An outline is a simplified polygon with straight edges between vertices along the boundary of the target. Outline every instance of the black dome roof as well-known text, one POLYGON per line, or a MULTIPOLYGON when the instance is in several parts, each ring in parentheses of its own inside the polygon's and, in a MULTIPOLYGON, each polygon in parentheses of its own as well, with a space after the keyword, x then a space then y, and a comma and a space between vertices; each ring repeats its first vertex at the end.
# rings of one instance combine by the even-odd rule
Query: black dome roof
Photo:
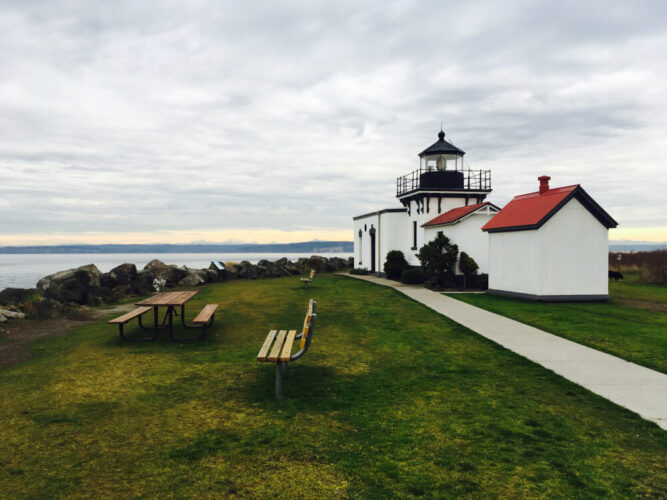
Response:
POLYGON ((466 153, 464 151, 444 140, 445 135, 444 131, 441 130, 438 135, 438 141, 417 155, 420 157, 443 154, 452 154, 462 156, 466 153))

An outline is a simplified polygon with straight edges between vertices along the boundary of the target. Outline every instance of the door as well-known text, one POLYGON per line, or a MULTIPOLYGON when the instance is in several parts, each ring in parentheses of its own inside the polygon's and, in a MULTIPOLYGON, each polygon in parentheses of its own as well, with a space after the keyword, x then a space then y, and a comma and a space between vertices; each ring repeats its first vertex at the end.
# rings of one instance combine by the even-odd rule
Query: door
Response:
POLYGON ((370 236, 370 242, 371 262, 371 272, 374 273, 376 272, 376 230, 372 227, 369 232, 370 236))

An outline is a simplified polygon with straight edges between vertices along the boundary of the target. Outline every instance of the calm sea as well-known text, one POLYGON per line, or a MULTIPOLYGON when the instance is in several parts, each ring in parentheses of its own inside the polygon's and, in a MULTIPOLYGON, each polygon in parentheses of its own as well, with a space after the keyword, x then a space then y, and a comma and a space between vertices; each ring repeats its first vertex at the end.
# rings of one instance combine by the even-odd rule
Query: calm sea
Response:
MULTIPOLYGON (((134 263, 140 271, 150 260, 158 259, 168 264, 183 265, 193 268, 207 268, 212 260, 227 262, 238 262, 245 260, 254 263, 264 259, 273 261, 286 257, 293 261, 302 257, 310 257, 312 253, 177 253, 155 254, 129 254, 0 254, 0 290, 9 287, 27 288, 34 287, 39 279, 56 272, 77 267, 88 264, 95 264, 101 272, 106 272, 123 263, 134 263)), ((327 253, 322 256, 349 258, 352 253, 327 253)))

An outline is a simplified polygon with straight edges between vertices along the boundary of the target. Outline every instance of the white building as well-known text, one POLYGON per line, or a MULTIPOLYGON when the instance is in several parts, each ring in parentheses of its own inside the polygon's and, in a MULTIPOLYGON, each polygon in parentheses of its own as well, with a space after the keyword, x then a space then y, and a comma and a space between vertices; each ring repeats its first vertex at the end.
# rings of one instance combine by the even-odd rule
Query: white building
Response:
POLYGON ((495 205, 483 201, 491 191, 490 170, 472 170, 464 166, 463 157, 465 152, 445 140, 445 132, 439 131, 438 141, 419 154, 420 160, 419 169, 397 179, 397 197, 403 208, 390 208, 354 217, 354 253, 355 267, 368 269, 372 272, 382 272, 388 251, 401 250, 409 264, 416 266, 420 263, 415 255, 422 246, 433 239, 441 231, 477 262, 481 273, 488 272, 488 234, 480 230, 499 210, 495 205))
POLYGON ((608 300, 608 229, 618 225, 579 185, 549 189, 549 176, 541 176, 539 191, 515 197, 492 219, 481 229, 489 235, 489 292, 544 301, 608 300))

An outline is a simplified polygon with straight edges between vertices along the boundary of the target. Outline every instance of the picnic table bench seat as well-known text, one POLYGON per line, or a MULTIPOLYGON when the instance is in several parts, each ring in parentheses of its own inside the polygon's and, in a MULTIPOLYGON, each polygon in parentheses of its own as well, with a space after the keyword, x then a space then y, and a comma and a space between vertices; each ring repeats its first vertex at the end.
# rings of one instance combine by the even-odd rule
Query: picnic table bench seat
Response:
POLYGON ((317 317, 315 311, 316 307, 316 303, 312 298, 309 303, 301 333, 297 334, 297 330, 282 330, 274 329, 270 330, 257 356, 257 361, 262 362, 269 362, 276 363, 276 376, 275 397, 279 400, 282 396, 282 376, 287 366, 288 362, 295 361, 304 355, 309 349, 312 338, 314 327, 314 323, 317 317), (297 339, 301 339, 299 351, 294 354, 291 353, 294 343, 297 339))
POLYGON ((133 310, 118 317, 108 321, 108 324, 117 324, 119 327, 119 333, 121 338, 126 341, 149 341, 155 339, 155 334, 150 337, 147 337, 135 339, 129 339, 124 336, 124 325, 133 319, 138 317, 139 324, 143 327, 141 323, 141 318, 143 314, 153 309, 152 307, 148 306, 142 306, 133 310))

